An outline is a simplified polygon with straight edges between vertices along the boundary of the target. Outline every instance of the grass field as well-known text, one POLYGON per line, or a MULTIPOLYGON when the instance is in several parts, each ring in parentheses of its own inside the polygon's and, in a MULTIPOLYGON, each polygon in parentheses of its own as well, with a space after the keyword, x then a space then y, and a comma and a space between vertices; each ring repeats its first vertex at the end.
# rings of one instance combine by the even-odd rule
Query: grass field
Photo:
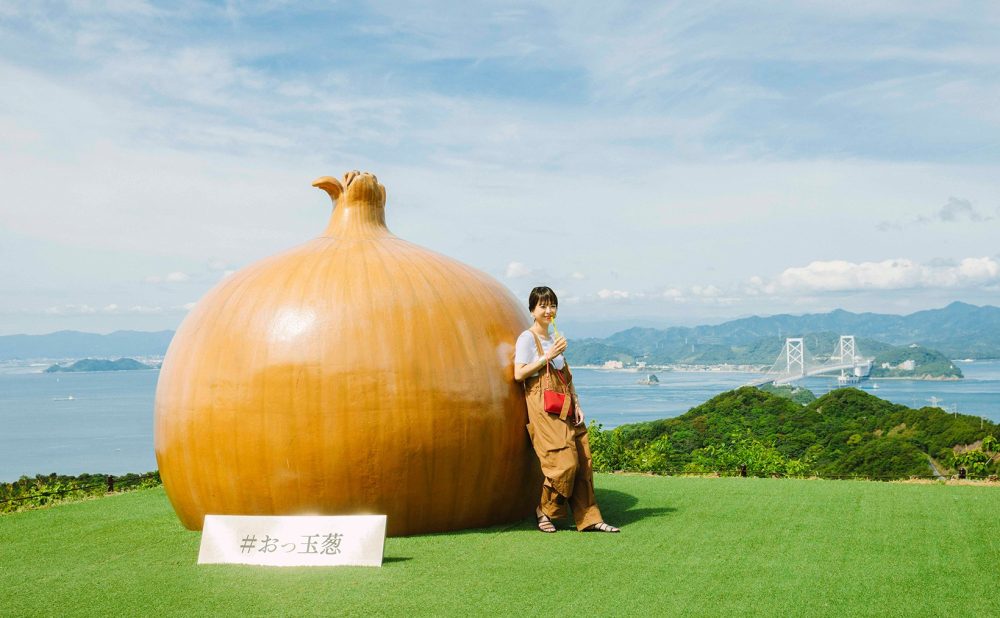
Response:
POLYGON ((598 497, 607 520, 623 527, 622 535, 576 533, 563 527, 556 535, 542 535, 530 523, 453 533, 388 539, 383 568, 277 568, 196 564, 200 535, 181 528, 161 487, 0 517, 0 615, 528 615, 774 615, 819 616, 868 615, 983 616, 1000 614, 1000 488, 841 481, 735 478, 692 478, 597 475, 598 497))

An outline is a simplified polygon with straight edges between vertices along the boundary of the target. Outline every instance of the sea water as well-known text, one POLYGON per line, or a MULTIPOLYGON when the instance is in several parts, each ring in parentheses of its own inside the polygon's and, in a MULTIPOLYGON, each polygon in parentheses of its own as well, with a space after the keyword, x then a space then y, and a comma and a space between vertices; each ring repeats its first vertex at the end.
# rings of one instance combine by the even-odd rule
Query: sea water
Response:
MULTIPOLYGON (((725 391, 740 387, 763 376, 755 373, 711 371, 623 371, 578 368, 573 370, 577 391, 586 416, 601 423, 607 429, 623 424, 675 417, 725 391), (657 376, 660 384, 653 386, 639 383, 651 373, 657 376)), ((950 411, 977 416, 1000 423, 1000 360, 985 361, 955 361, 965 376, 962 380, 928 380, 870 379, 853 386, 878 397, 914 408, 936 405, 950 411)), ((826 377, 809 377, 794 384, 810 389, 818 397, 838 387, 836 375, 826 377)))
MULTIPOLYGON (((153 402, 158 371, 137 371, 40 374, 42 366, 6 368, 0 374, 0 481, 12 481, 23 475, 144 472, 157 469, 153 449, 153 402)), ((677 416, 720 393, 743 385, 755 378, 756 374, 713 371, 684 372, 680 371, 614 371, 574 368, 575 384, 588 420, 595 420, 608 429, 623 424, 677 416), (658 387, 638 383, 654 372, 660 381, 658 387)), ((880 397, 912 407, 928 406, 933 396, 942 407, 1000 422, 1000 360, 958 363, 967 379, 956 381, 877 380, 861 383, 860 388, 880 397)), ((809 378, 802 384, 820 395, 837 387, 835 378, 809 378)))

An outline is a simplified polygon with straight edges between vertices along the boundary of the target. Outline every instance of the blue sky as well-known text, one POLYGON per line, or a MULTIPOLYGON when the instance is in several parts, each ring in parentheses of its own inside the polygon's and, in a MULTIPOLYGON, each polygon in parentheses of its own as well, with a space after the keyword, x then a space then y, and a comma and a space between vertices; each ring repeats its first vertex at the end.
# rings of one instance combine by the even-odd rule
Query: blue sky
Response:
POLYGON ((0 333, 175 328, 193 303, 228 273, 322 233, 329 214, 328 198, 309 186, 313 177, 370 169, 388 187, 387 223, 397 235, 483 269, 523 296, 536 284, 557 288, 567 322, 706 323, 743 315, 847 310, 904 313, 957 301, 1000 303, 1000 4, 895 2, 712 3, 402 3, 0 2, 0 333))

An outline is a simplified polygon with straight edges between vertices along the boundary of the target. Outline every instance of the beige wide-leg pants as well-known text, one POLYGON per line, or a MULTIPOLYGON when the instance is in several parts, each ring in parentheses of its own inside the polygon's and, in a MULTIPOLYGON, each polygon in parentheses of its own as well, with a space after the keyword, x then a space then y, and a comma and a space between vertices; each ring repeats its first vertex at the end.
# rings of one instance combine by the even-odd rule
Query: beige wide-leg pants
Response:
POLYGON ((591 457, 586 425, 574 426, 573 415, 564 420, 544 411, 542 402, 543 380, 539 378, 529 378, 524 382, 529 421, 527 428, 532 444, 540 462, 544 478, 540 503, 540 510, 553 520, 567 516, 567 506, 571 509, 577 529, 582 530, 603 520, 595 498, 591 457))

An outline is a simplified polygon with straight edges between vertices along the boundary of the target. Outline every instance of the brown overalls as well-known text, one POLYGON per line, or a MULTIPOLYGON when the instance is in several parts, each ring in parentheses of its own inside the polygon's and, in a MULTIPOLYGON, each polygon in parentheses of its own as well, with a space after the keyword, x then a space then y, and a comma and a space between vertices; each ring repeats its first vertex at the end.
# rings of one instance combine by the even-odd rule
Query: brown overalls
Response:
MULTIPOLYGON (((529 421, 527 428, 532 444, 540 462, 544 477, 540 505, 542 513, 554 520, 566 516, 567 500, 572 511, 577 529, 582 530, 603 520, 595 499, 591 458, 586 425, 575 426, 575 410, 577 399, 568 362, 561 371, 567 386, 559 380, 555 367, 550 367, 551 375, 547 377, 546 368, 541 369, 538 376, 525 378, 524 385, 529 421), (543 405, 543 392, 545 388, 570 393, 572 401, 568 415, 564 419, 545 411, 543 405)), ((539 338, 535 336, 539 357, 544 355, 539 338)))

